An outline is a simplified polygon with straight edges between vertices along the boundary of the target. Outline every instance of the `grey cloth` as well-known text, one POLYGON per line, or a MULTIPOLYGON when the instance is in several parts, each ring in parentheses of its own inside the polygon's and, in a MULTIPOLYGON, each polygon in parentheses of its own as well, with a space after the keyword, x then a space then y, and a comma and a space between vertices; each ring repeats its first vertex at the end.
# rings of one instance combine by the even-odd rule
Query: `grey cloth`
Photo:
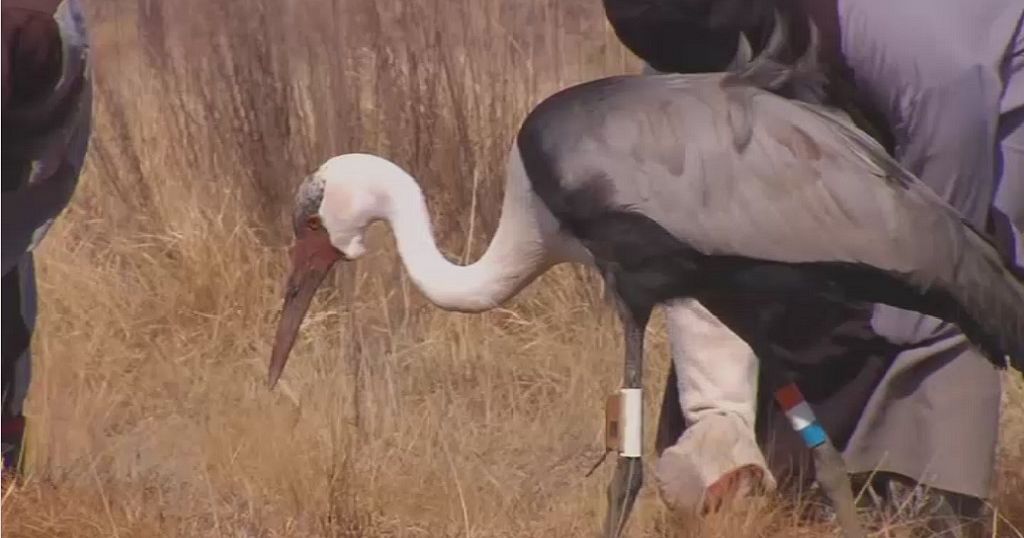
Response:
MULTIPOLYGON (((992 230, 1011 257, 1021 264, 1024 221, 1024 50, 1021 26, 1024 4, 1018 0, 840 0, 841 47, 858 89, 892 126, 898 159, 980 228, 992 230)), ((956 328, 919 314, 882 306, 841 308, 812 306, 791 311, 787 334, 777 335, 805 395, 854 472, 889 471, 917 479, 935 488, 985 498, 991 485, 998 428, 1000 386, 997 372, 970 347, 956 328)), ((744 390, 753 401, 758 380, 741 381, 734 374, 751 362, 747 353, 713 346, 672 355, 679 382, 668 385, 659 432, 659 451, 671 443, 691 461, 703 458, 719 467, 728 467, 702 443, 689 443, 678 429, 697 426, 702 416, 734 415, 743 418, 734 408, 745 409, 744 390), (714 405, 713 399, 728 393, 732 399, 714 405), (700 403, 699 413, 687 402, 700 403)), ((766 392, 757 396, 757 437, 777 477, 785 483, 798 471, 808 480, 812 471, 801 441, 766 392)), ((748 303, 705 305, 735 330, 750 321, 745 319, 763 305, 748 303)), ((685 335, 690 331, 668 320, 669 334, 685 335)), ((686 470, 671 469, 666 460, 664 483, 686 470)), ((733 431, 734 443, 747 443, 740 432, 733 431)))
MULTIPOLYGON (((1024 4, 1018 0, 839 0, 843 55, 855 75, 855 86, 886 116, 895 140, 896 158, 980 229, 985 229, 994 203, 1020 225, 1023 177, 1020 111, 1024 110, 1024 76, 1020 64, 1024 49, 1021 26, 1024 4)), ((988 496, 995 465, 1000 397, 999 373, 973 350, 956 327, 920 314, 878 304, 870 322, 876 333, 907 348, 898 354, 868 401, 844 451, 851 471, 889 470, 923 481, 934 487, 981 497, 988 496)))

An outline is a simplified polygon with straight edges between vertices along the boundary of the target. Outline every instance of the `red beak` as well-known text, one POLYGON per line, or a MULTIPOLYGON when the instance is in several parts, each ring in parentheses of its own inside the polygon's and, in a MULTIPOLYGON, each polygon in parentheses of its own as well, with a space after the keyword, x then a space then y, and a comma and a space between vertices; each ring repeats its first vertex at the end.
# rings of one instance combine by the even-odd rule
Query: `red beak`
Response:
POLYGON ((342 258, 342 253, 331 244, 327 232, 321 228, 316 230, 302 228, 292 248, 292 269, 288 278, 287 287, 274 343, 268 374, 269 388, 274 387, 283 371, 303 319, 319 286, 335 262, 342 258))

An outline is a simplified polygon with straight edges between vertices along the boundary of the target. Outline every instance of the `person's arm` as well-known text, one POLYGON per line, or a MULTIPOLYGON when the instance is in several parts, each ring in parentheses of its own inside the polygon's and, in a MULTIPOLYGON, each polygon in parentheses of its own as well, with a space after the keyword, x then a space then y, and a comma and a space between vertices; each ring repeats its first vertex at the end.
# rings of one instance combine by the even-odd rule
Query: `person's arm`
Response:
POLYGON ((3 57, 2 80, 2 105, 4 110, 22 100, 28 100, 53 86, 58 79, 61 66, 61 42, 59 30, 53 15, 60 1, 52 0, 4 0, 2 4, 2 39, 3 57))
POLYGON ((759 486, 771 491, 776 485, 756 438, 755 427, 757 405, 759 361, 751 347, 696 299, 670 300, 663 305, 672 361, 675 369, 675 386, 666 387, 664 407, 676 406, 681 413, 664 409, 659 427, 659 443, 667 446, 661 451, 655 472, 656 483, 663 500, 673 512, 692 513, 711 508, 727 496, 730 484, 742 489, 759 486))
MULTIPOLYGON (((21 254, 38 242, 48 225, 66 206, 76 187, 89 129, 87 109, 85 115, 74 120, 78 123, 65 151, 47 156, 44 163, 34 163, 35 171, 30 174, 25 167, 26 156, 10 152, 4 152, 2 209, 3 231, 3 264, 5 273, 21 254)), ((63 41, 55 16, 60 0, 2 0, 3 82, 3 114, 18 113, 44 96, 51 95, 61 78, 65 65, 63 41)), ((2 135, 16 141, 24 134, 18 128, 7 125, 2 135)), ((68 99, 81 99, 77 93, 68 99)))

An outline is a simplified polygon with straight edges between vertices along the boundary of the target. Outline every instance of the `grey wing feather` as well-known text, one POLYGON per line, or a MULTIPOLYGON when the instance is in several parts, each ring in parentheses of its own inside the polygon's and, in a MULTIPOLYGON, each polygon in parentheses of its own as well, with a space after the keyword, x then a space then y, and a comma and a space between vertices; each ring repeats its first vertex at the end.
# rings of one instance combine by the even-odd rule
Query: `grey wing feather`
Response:
POLYGON ((569 116, 559 119, 554 143, 559 145, 559 175, 565 188, 603 181, 612 206, 633 208, 656 221, 677 238, 705 254, 735 255, 785 262, 839 261, 868 265, 895 275, 923 292, 936 285, 949 293, 980 324, 984 319, 1014 357, 1024 354, 1024 285, 1011 274, 992 245, 963 222, 957 212, 886 154, 883 148, 837 111, 788 99, 750 87, 723 85, 721 76, 661 75, 620 79, 588 92, 601 98, 592 100, 583 91, 569 116), (738 103, 747 108, 750 131, 749 143, 737 149, 729 110, 738 103), (739 101, 729 92, 747 92, 739 101))

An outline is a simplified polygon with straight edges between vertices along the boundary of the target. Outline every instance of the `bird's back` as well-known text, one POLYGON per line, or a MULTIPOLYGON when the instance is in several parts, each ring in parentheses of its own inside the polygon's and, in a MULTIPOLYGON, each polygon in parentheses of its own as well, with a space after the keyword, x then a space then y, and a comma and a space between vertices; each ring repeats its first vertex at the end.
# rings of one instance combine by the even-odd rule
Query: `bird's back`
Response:
POLYGON ((605 210, 632 210, 648 216, 680 240, 706 254, 742 255, 784 262, 839 260, 868 263, 888 270, 905 271, 954 257, 963 239, 959 218, 923 185, 897 167, 886 169, 881 147, 850 138, 858 133, 829 113, 748 87, 722 87, 723 75, 662 75, 609 78, 570 88, 542 102, 525 121, 518 141, 533 187, 560 219, 577 220, 605 210), (927 237, 940 237, 928 245, 927 237))
MULTIPOLYGON (((678 241, 704 255, 742 257, 787 263, 836 262, 864 265, 892 274, 918 289, 967 282, 982 286, 981 278, 1007 277, 1013 296, 1024 300, 1024 286, 1010 277, 1003 267, 985 268, 978 264, 1000 263, 995 250, 965 224, 954 210, 887 156, 882 148, 844 118, 829 110, 786 99, 752 87, 727 83, 727 74, 612 77, 575 86, 545 99, 525 120, 518 136, 519 150, 534 190, 564 226, 580 229, 606 213, 636 212, 654 221, 678 241)), ((1024 333, 1024 308, 1010 304, 1002 309, 1024 333)), ((978 295, 975 289, 963 293, 978 295)))

